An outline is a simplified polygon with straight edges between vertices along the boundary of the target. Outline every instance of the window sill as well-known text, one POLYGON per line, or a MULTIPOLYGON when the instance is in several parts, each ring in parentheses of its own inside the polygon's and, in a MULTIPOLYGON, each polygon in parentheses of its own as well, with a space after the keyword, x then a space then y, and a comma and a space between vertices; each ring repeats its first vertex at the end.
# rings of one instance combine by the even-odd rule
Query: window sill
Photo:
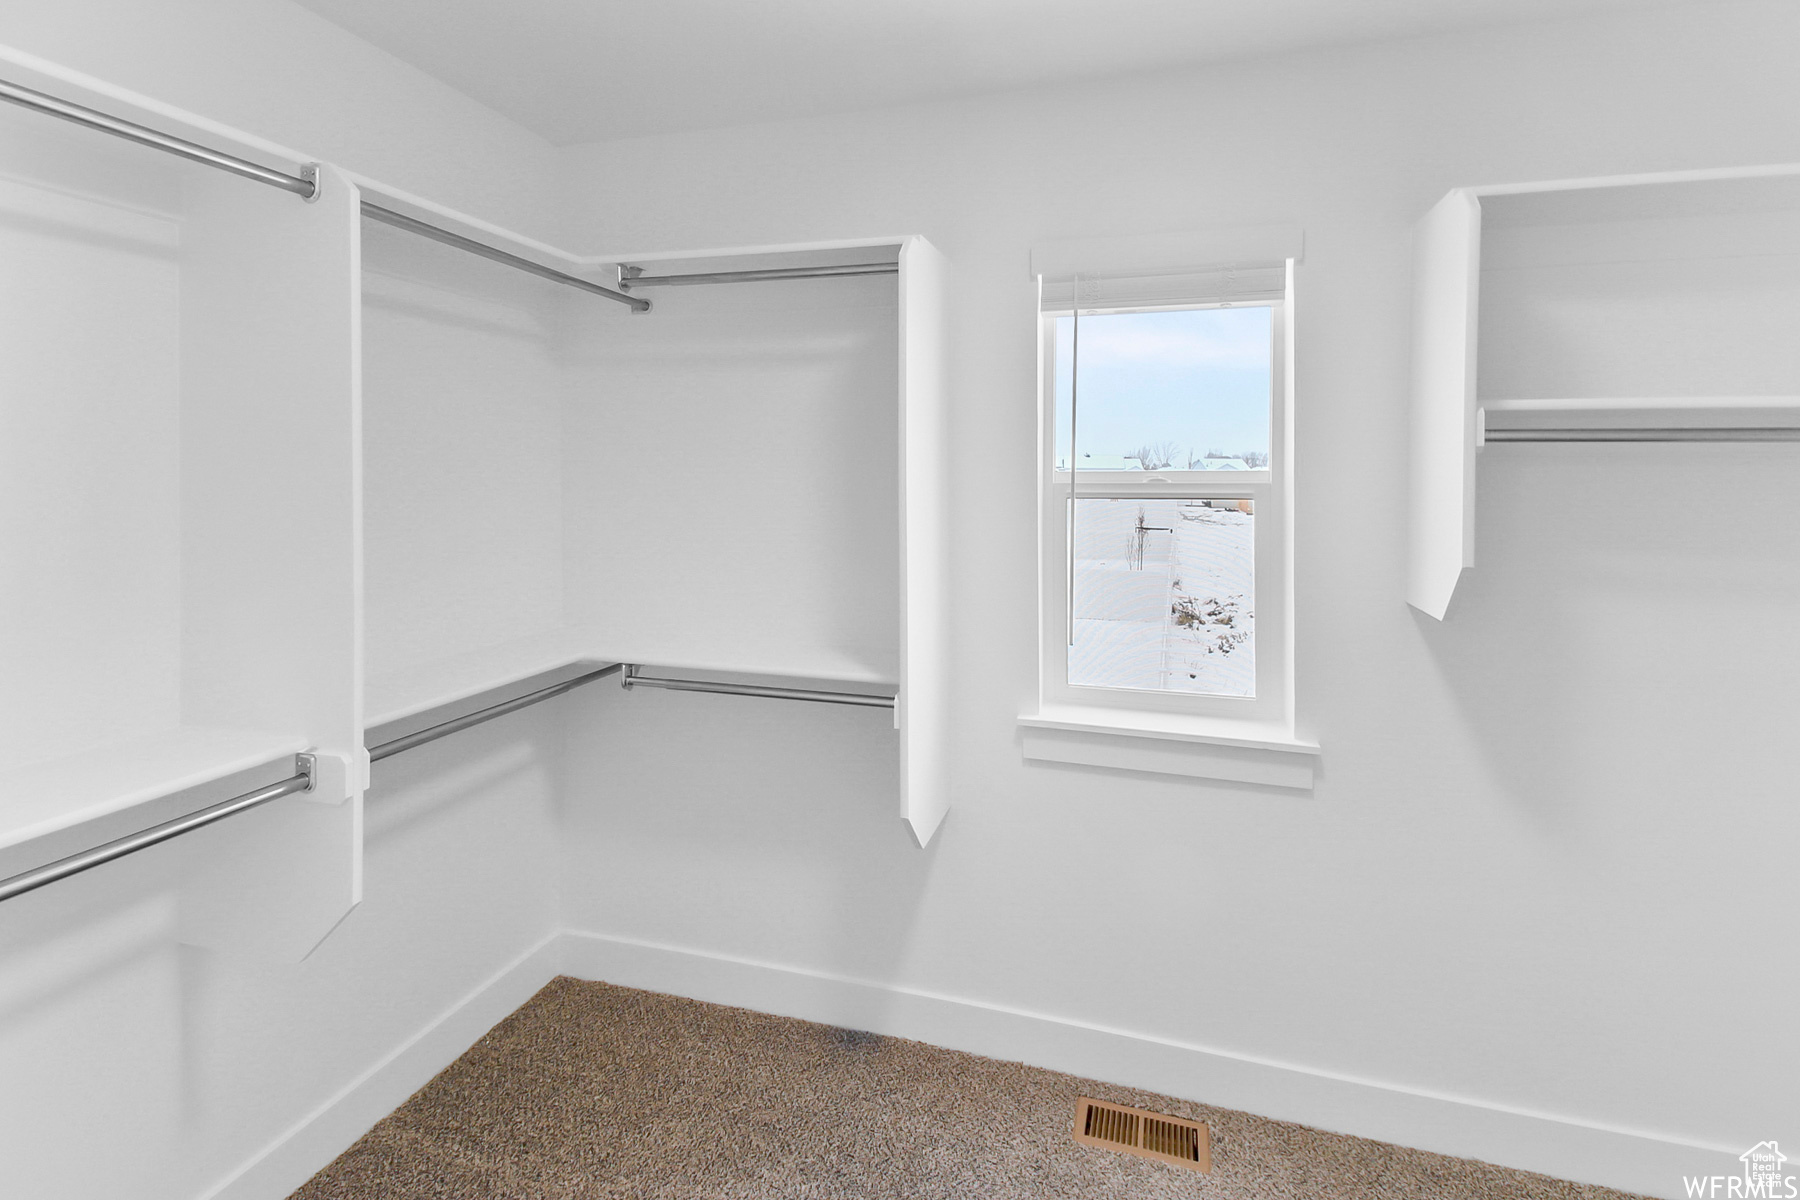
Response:
POLYGON ((1275 724, 1098 708, 1045 705, 1037 714, 1018 717, 1025 759, 1256 784, 1301 790, 1311 790, 1319 746, 1296 738, 1287 728, 1275 724))

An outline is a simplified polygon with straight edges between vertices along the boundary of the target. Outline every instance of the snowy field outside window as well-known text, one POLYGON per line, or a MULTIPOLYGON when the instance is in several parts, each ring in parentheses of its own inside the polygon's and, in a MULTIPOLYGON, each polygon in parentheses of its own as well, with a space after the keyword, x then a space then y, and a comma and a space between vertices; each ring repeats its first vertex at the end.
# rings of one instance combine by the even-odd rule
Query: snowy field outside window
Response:
POLYGON ((1073 589, 1074 615, 1069 657, 1069 683, 1080 686, 1195 692, 1215 695, 1252 696, 1255 692, 1253 517, 1249 500, 1083 499, 1077 503, 1073 589))

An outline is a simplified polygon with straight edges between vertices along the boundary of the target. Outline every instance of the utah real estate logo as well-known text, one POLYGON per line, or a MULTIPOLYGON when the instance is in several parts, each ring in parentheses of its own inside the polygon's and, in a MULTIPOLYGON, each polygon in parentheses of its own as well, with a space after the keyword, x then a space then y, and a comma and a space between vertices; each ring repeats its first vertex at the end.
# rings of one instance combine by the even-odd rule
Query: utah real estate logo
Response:
POLYGON ((1739 1156, 1744 1166, 1744 1176, 1715 1176, 1683 1177, 1687 1197, 1726 1200, 1741 1198, 1746 1200, 1792 1200, 1800 1195, 1800 1179, 1792 1175, 1784 1175, 1783 1166, 1787 1160, 1775 1141, 1763 1141, 1739 1156))

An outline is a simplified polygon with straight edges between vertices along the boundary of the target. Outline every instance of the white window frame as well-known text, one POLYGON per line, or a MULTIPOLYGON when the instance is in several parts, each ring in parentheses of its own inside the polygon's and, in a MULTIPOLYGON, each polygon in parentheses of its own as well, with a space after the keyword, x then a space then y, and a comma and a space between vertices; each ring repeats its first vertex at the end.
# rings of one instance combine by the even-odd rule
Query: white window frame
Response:
MULTIPOLYGON (((1021 717, 1027 758, 1309 788, 1316 745, 1296 737, 1293 576, 1295 260, 1287 259, 1282 296, 1238 299, 1233 305, 1272 307, 1270 458, 1268 469, 1241 471, 1057 471, 1054 320, 1069 310, 1039 313, 1039 659, 1038 713, 1021 717), (1068 681, 1068 520, 1071 479, 1083 498, 1249 498, 1254 510, 1256 695, 1251 697, 1071 685, 1068 681)), ((1081 308, 1081 314, 1225 307, 1226 301, 1081 308)))

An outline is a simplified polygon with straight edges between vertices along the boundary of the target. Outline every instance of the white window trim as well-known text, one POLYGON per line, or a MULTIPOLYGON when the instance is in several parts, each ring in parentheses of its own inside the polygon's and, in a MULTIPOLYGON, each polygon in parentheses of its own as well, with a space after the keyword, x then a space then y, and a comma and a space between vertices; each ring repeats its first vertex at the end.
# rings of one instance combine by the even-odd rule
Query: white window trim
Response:
POLYGON ((1251 497, 1256 509, 1257 696, 1253 699, 1082 687, 1067 684, 1066 518, 1070 473, 1054 471, 1056 412, 1050 382, 1053 349, 1040 316, 1039 395, 1039 682, 1037 711, 1019 717, 1023 753, 1027 759, 1309 790, 1319 746, 1295 734, 1293 541, 1293 421, 1295 366, 1295 260, 1286 261, 1286 292, 1276 311, 1270 470, 1221 473, 1198 471, 1109 473, 1102 483, 1077 472, 1081 495, 1251 497))

